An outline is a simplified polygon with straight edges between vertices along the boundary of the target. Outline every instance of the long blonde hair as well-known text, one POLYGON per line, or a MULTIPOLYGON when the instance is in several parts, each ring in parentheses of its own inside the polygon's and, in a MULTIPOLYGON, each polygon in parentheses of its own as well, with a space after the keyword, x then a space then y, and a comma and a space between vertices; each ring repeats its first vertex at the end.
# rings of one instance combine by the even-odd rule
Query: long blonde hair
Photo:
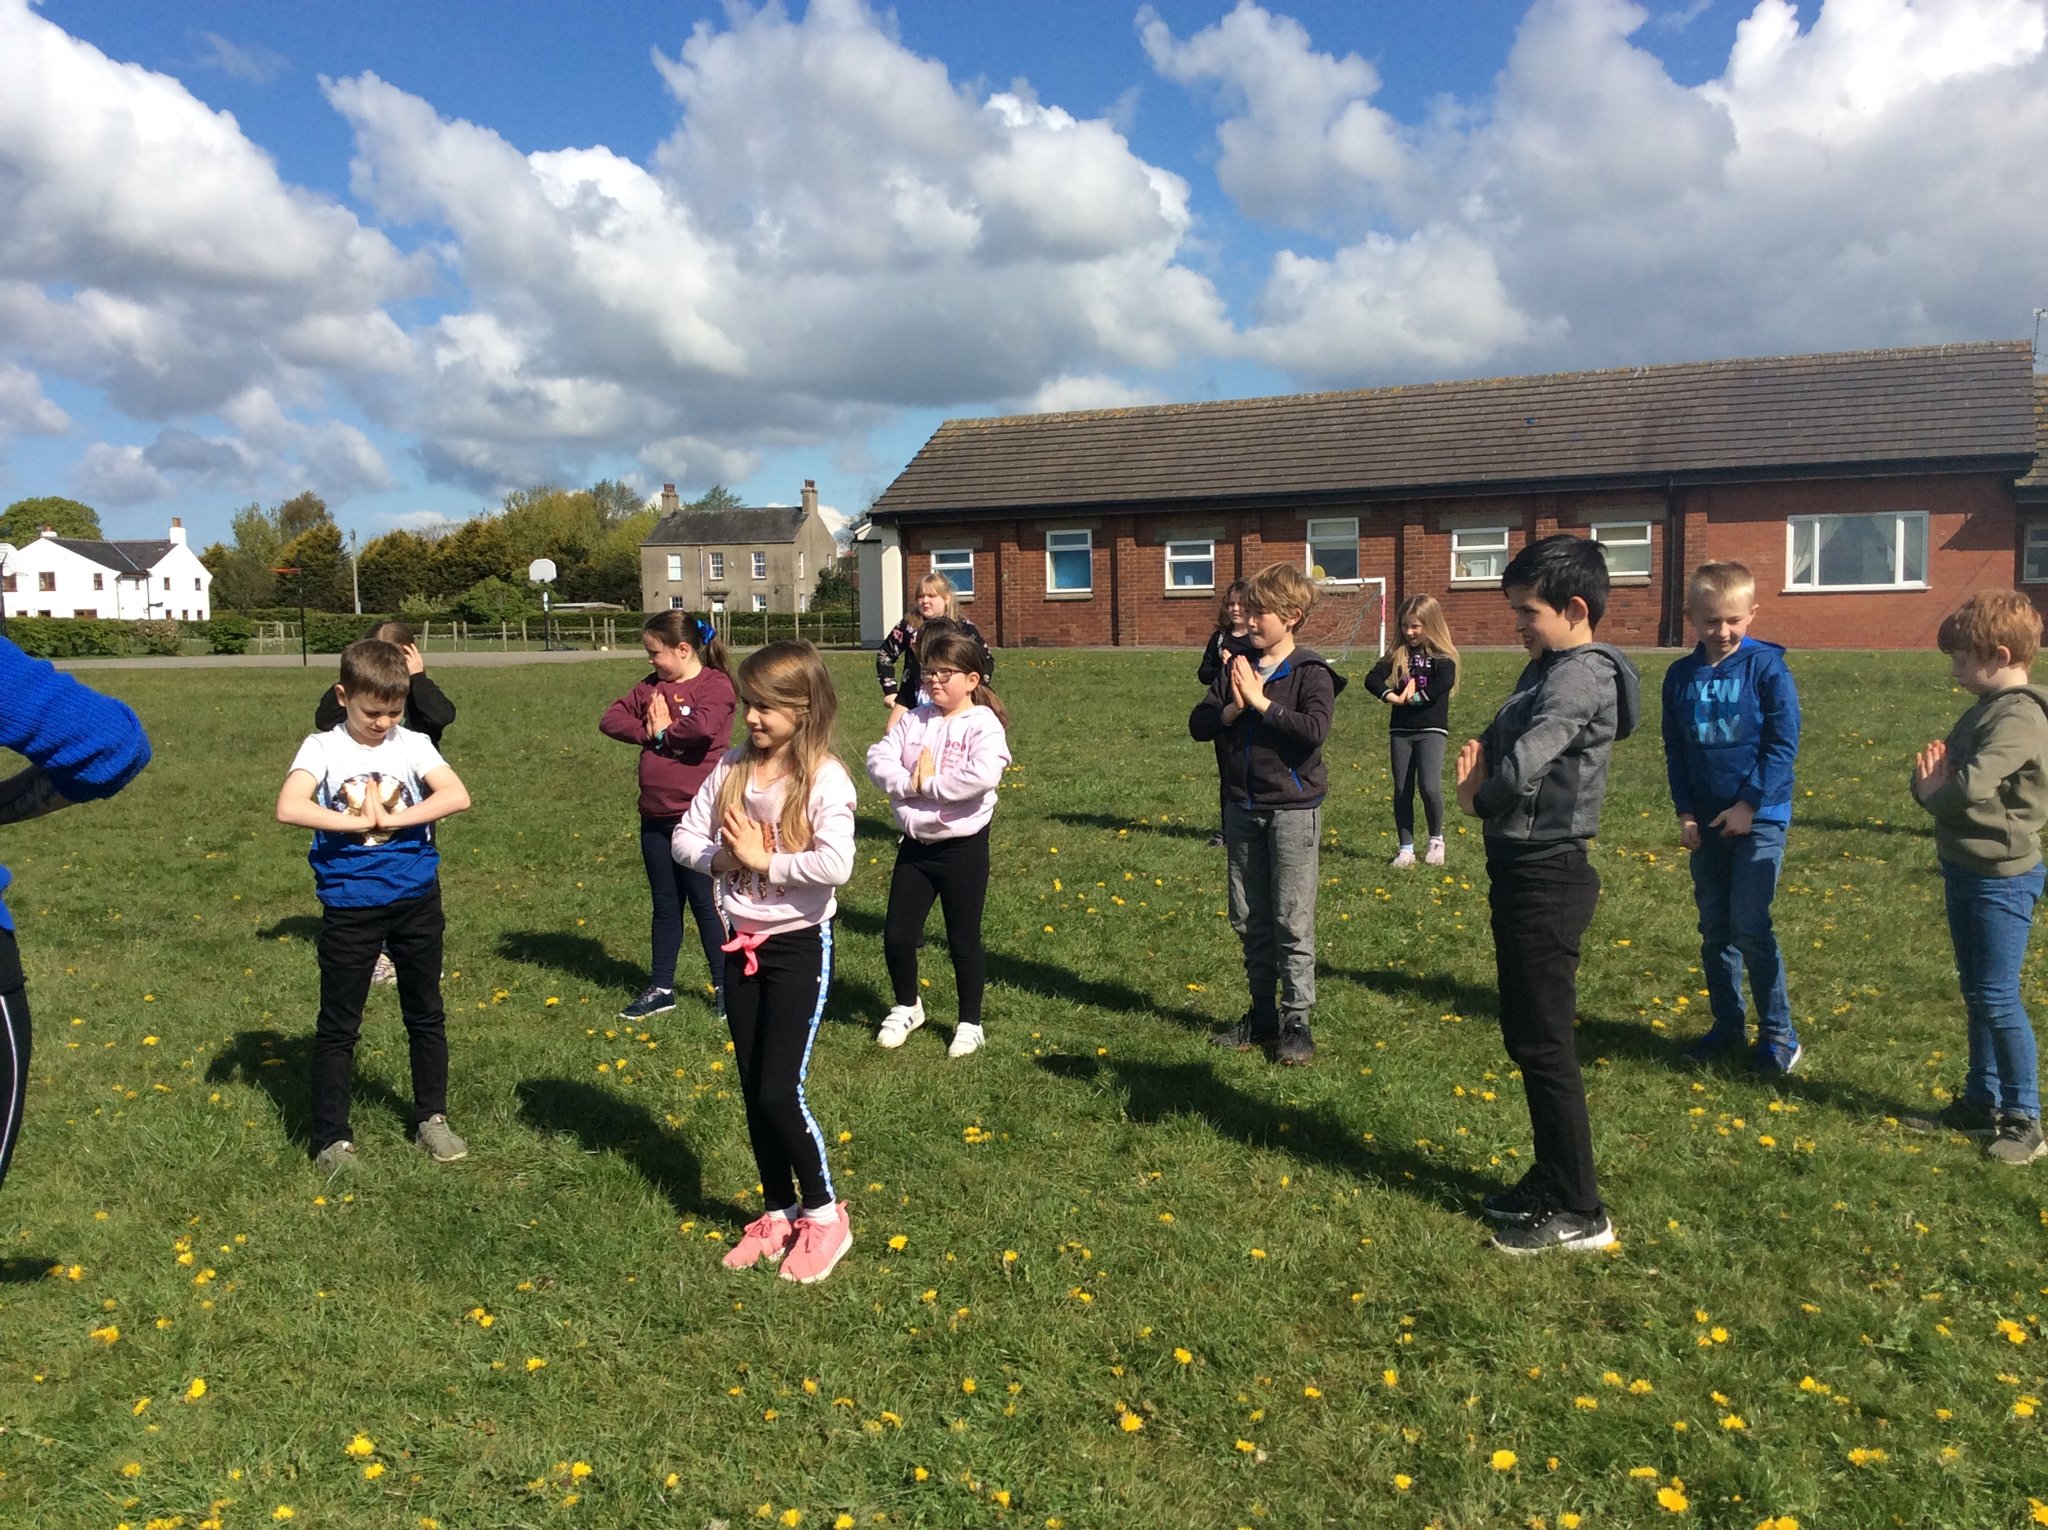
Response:
MULTIPOLYGON (((809 848, 813 836, 807 812, 813 787, 828 762, 845 768, 831 750, 839 703, 830 676, 817 649, 806 640, 777 640, 749 654, 739 667, 738 683, 746 704, 790 713, 796 720, 796 729, 787 747, 789 770, 785 780, 781 813, 776 828, 776 848, 791 853, 809 848)), ((749 738, 740 746, 739 757, 721 785, 717 806, 721 820, 729 808, 744 813, 744 793, 756 766, 768 758, 749 738)))
MULTIPOLYGON (((1423 629, 1422 646, 1427 650, 1449 658, 1455 667, 1458 662, 1458 650, 1451 638, 1441 605, 1434 596, 1423 593, 1409 596, 1401 602, 1397 614, 1397 629, 1406 627, 1410 620, 1419 621, 1423 629)), ((1411 649, 1403 638, 1394 645, 1391 678, 1396 685, 1405 683, 1409 676, 1411 649)), ((1451 695, 1457 694, 1458 676, 1454 669, 1451 695)))
POLYGON ((930 589, 944 595, 946 604, 944 617, 956 621, 960 619, 954 586, 948 577, 932 569, 919 578, 913 590, 913 609, 915 609, 915 598, 930 589))

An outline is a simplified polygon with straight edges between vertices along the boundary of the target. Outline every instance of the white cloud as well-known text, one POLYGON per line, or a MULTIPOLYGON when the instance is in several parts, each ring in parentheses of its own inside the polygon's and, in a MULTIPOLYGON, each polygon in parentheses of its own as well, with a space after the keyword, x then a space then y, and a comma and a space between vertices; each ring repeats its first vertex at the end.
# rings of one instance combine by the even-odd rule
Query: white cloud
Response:
POLYGON ((12 436, 52 436, 62 434, 70 428, 71 422, 67 412, 43 395, 38 378, 26 369, 0 360, 0 443, 12 436))
POLYGON ((2048 243, 2048 201, 2035 193, 2048 152, 2048 20, 2042 0, 1827 0, 1804 32, 1789 0, 1760 0, 1744 22, 1721 78, 1688 88, 1635 40, 1650 14, 1625 0, 1536 0, 1489 98, 1441 105, 1427 121, 1402 129, 1373 120, 1366 154, 1346 160, 1333 127, 1369 107, 1379 81, 1362 61, 1316 53, 1302 28, 1248 3, 1183 43, 1153 17, 1142 18, 1147 51, 1162 74, 1222 92, 1219 177, 1251 216, 1336 227, 1347 210, 1367 210, 1376 225, 1331 254, 1281 252, 1242 342, 1251 355, 1319 382, 1371 381, 1511 369, 1974 338, 2022 333, 2048 243))
POLYGON ((148 461, 143 448, 96 441, 87 448, 73 470, 73 485, 79 496, 98 505, 129 506, 166 498, 172 490, 171 480, 148 461))
POLYGON ((281 54, 264 46, 239 44, 212 31, 203 31, 198 35, 208 50, 199 62, 201 67, 209 68, 246 82, 261 85, 270 83, 289 67, 289 61, 281 54))
POLYGON ((1158 388, 1134 384, 1109 376, 1064 374, 1048 380, 1033 392, 1023 409, 1027 412, 1063 412, 1135 407, 1166 401, 1158 388))

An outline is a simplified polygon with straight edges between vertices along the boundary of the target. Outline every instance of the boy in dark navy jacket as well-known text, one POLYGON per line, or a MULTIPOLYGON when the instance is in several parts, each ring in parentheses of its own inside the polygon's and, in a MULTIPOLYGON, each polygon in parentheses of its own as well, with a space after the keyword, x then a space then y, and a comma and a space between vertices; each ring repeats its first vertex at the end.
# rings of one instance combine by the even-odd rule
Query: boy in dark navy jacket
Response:
POLYGON ((1761 1074, 1780 1078, 1797 1066, 1803 1051, 1793 1026, 1783 965, 1770 914, 1791 816, 1793 772, 1802 724, 1798 694, 1781 647, 1746 635, 1756 612, 1753 575, 1742 563, 1703 563, 1689 578, 1687 611, 1700 643, 1666 672, 1662 690, 1662 730, 1670 789, 1692 870, 1712 1022, 1709 1030, 1684 1050, 1684 1062, 1701 1068, 1748 1046, 1741 982, 1746 967, 1757 1019, 1757 1037, 1748 1065, 1761 1074))
POLYGON ((1276 564, 1259 571, 1245 589, 1244 604, 1257 657, 1234 655, 1189 718, 1189 730, 1197 741, 1220 741, 1230 920, 1242 943, 1251 998, 1249 1011, 1237 1025, 1213 1037, 1216 1044, 1234 1050, 1266 1049, 1280 1064, 1303 1065, 1316 1056, 1308 1022, 1315 998, 1314 924, 1319 878, 1320 808, 1327 788, 1322 750, 1344 682, 1318 654, 1296 645, 1293 636, 1317 599, 1317 586, 1297 566, 1276 564))

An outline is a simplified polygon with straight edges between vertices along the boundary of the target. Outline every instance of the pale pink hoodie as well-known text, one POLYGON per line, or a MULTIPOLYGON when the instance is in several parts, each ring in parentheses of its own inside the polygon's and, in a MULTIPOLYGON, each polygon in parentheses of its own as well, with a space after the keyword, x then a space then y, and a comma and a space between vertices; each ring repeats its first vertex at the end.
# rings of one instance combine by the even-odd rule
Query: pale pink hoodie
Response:
MULTIPOLYGON (((774 849, 784 794, 783 780, 761 788, 749 780, 742 797, 747 815, 764 825, 772 854, 765 874, 740 867, 719 877, 718 892, 725 919, 736 932, 772 934, 824 923, 836 913, 835 888, 850 880, 855 842, 855 785, 843 764, 833 758, 825 763, 814 780, 807 811, 813 839, 809 848, 793 854, 774 849)), ((735 769, 748 769, 736 748, 727 752, 701 787, 672 835, 672 855, 678 863, 708 876, 721 836, 715 810, 725 778, 735 769)))
POLYGON ((1004 727, 991 709, 976 704, 957 717, 946 717, 935 705, 925 704, 905 712, 865 757, 870 779, 889 797, 901 830, 910 838, 925 843, 973 835, 991 822, 1002 775, 1012 759, 1004 727), (937 769, 922 793, 911 794, 911 773, 922 750, 930 750, 937 769))

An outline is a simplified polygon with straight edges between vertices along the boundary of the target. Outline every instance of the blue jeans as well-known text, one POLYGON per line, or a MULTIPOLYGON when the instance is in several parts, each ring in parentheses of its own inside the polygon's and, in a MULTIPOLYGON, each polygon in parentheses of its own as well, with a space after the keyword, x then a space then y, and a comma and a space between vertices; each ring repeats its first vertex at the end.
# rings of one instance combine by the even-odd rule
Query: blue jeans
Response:
POLYGON ((1747 836, 1725 836, 1703 823, 1701 848, 1690 855, 1702 944, 1702 961, 1715 1033, 1747 1036, 1741 987, 1745 966, 1757 1017, 1759 1041, 1796 1046, 1781 954, 1775 937, 1771 909, 1784 852, 1787 825, 1758 822, 1747 836))
POLYGON ((2040 866, 2014 877, 1981 876, 1944 861, 1942 866, 1947 914, 1968 1021, 1969 1064, 1964 1097, 2007 1114, 2039 1121, 2038 1061, 2032 1026, 2022 999, 2020 977, 2035 907, 2042 894, 2048 867, 2040 866))

